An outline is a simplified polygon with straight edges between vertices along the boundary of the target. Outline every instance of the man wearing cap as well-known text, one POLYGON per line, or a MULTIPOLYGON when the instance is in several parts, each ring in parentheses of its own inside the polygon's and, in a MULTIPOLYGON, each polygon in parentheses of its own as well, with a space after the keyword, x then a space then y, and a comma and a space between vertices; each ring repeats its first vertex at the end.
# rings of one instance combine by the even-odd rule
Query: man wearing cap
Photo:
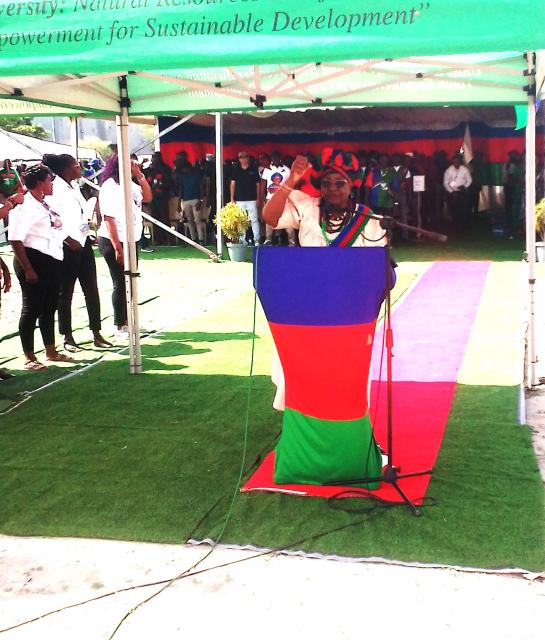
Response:
POLYGON ((471 175, 467 167, 463 164, 461 155, 457 154, 452 157, 452 163, 446 170, 444 174, 443 183, 444 187, 447 192, 447 203, 449 214, 454 230, 461 232, 465 230, 468 220, 468 188, 472 182, 471 175))
POLYGON ((260 184, 260 178, 257 170, 250 163, 249 155, 247 151, 240 151, 238 155, 238 160, 239 164, 234 168, 230 184, 230 198, 231 202, 235 202, 248 213, 251 223, 254 241, 257 247, 260 243, 260 239, 261 235, 258 214, 258 208, 260 204, 261 191, 260 184))

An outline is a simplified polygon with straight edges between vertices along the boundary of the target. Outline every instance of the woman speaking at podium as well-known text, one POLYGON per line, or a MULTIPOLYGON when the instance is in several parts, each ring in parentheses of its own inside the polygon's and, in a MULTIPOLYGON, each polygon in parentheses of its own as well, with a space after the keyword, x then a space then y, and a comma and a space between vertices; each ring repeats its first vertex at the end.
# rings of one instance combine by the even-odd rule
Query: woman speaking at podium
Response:
POLYGON ((305 175, 312 169, 306 156, 297 156, 292 166, 290 176, 268 202, 263 211, 263 217, 266 223, 278 229, 298 229, 300 246, 327 246, 334 243, 342 231, 352 230, 348 244, 338 246, 382 246, 386 244, 384 231, 378 221, 365 215, 358 217, 353 191, 361 186, 361 173, 357 159, 349 152, 327 148, 321 155, 322 170, 319 174, 321 198, 312 198, 296 188, 305 179, 305 175), (355 222, 357 227, 350 229, 350 225, 355 222))
MULTIPOLYGON (((272 380, 278 386, 273 406, 284 413, 282 435, 277 447, 274 480, 278 484, 295 483, 324 484, 344 479, 375 478, 381 475, 382 461, 380 450, 374 438, 365 396, 376 314, 359 334, 354 326, 347 328, 361 345, 362 354, 355 356, 356 365, 349 364, 352 353, 346 353, 346 369, 341 354, 334 355, 336 364, 327 363, 327 353, 342 348, 337 342, 323 344, 323 371, 317 372, 296 364, 297 371, 288 370, 288 385, 302 389, 316 384, 316 392, 331 396, 330 407, 337 402, 339 409, 334 420, 328 407, 323 414, 303 412, 286 402, 284 372, 277 354, 273 359, 272 380), (343 391, 334 397, 343 386, 354 388, 347 397, 343 391), (347 403, 355 408, 349 418, 345 417, 347 403), (342 469, 346 457, 353 459, 342 469), (351 379, 355 375, 360 382, 351 379), (349 383, 345 385, 339 376, 349 383), (309 378, 306 382, 300 377, 309 378)), ((313 198, 298 189, 311 168, 306 156, 296 156, 289 178, 268 202, 263 212, 264 222, 278 229, 298 229, 301 247, 374 247, 387 245, 386 233, 369 209, 357 206, 353 193, 361 184, 361 172, 356 158, 349 153, 328 148, 321 155, 321 168, 318 173, 320 198, 313 198)), ((291 341, 280 344, 281 334, 271 326, 285 368, 287 360, 293 364, 292 349, 301 350, 300 357, 304 358, 304 347, 291 341)), ((301 281, 298 285, 302 292, 306 283, 301 281)), ((373 489, 378 483, 363 483, 373 489)), ((324 403, 317 399, 317 406, 324 403)))

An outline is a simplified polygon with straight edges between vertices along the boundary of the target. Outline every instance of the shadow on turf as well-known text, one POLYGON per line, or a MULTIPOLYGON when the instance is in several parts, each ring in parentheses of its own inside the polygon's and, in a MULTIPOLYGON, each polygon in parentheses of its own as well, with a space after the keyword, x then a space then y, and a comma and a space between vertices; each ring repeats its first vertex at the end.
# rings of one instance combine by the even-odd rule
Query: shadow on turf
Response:
MULTIPOLYGON (((250 340, 254 337, 251 332, 210 333, 208 332, 160 332, 162 333, 150 336, 152 338, 156 340, 170 341, 179 343, 194 342, 212 342, 229 341, 250 340)), ((258 339, 260 336, 254 336, 258 339)))
POLYGON ((223 341, 232 341, 251 340, 253 336, 248 332, 217 333, 199 332, 168 332, 151 336, 153 344, 143 344, 141 349, 146 365, 146 370, 167 370, 186 369, 186 365, 167 364, 152 358, 165 358, 192 355, 198 355, 211 352, 211 348, 194 348, 191 343, 211 343, 223 341))

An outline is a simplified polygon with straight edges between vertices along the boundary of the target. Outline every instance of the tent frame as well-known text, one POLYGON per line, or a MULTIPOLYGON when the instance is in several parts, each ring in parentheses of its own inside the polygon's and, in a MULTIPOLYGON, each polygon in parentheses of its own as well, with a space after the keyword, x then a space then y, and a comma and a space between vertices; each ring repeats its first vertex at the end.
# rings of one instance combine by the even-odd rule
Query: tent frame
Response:
MULTIPOLYGON (((161 97, 178 96, 194 91, 234 99, 238 105, 229 107, 224 111, 313 107, 366 106, 385 104, 367 93, 409 81, 418 83, 431 78, 461 89, 485 87, 490 90, 490 102, 478 100, 475 104, 526 104, 528 113, 526 132, 526 239, 529 291, 528 342, 528 362, 527 383, 530 388, 536 384, 536 365, 534 309, 535 305, 535 155, 536 53, 501 53, 499 60, 471 62, 471 53, 456 63, 453 56, 421 57, 415 56, 393 59, 376 59, 268 65, 264 67, 221 67, 222 80, 218 81, 213 69, 200 71, 208 79, 185 77, 175 72, 118 71, 96 74, 59 74, 52 76, 35 76, 27 86, 18 87, 3 76, 0 86, 0 99, 45 104, 87 115, 116 115, 120 176, 123 187, 126 233, 129 250, 125 252, 125 267, 129 337, 130 374, 138 374, 142 372, 138 307, 137 266, 132 219, 131 173, 127 131, 129 114, 139 115, 138 103, 161 97), (375 72, 392 78, 367 85, 349 87, 345 90, 323 91, 327 81, 346 79, 366 71, 375 72), (153 80, 178 89, 135 97, 131 103, 130 88, 131 78, 153 80), (74 92, 69 105, 55 99, 69 88, 74 92), (514 99, 505 98, 510 94, 502 93, 502 99, 495 99, 495 89, 513 91, 514 99), (526 69, 508 67, 518 61, 522 54, 526 59, 526 69), (315 77, 305 79, 303 75, 319 67, 315 77), (265 80, 279 77, 278 81, 267 89, 265 80), (504 82, 497 81, 500 74, 506 78, 504 82), (343 101, 351 95, 353 100, 343 101), (281 102, 291 100, 293 104, 281 102)), ((222 173, 222 115, 218 111, 215 116, 216 132, 217 207, 221 209, 222 173)), ((221 253, 221 232, 218 221, 218 253, 221 253)), ((143 105, 142 112, 160 114, 156 108, 151 111, 143 105)), ((210 112, 210 109, 190 109, 193 113, 210 112)), ((459 103, 448 99, 450 107, 459 103)), ((418 104, 407 99, 403 104, 418 104)), ((444 104, 439 95, 437 104, 444 104)), ((459 104, 468 104, 462 98, 459 104)))

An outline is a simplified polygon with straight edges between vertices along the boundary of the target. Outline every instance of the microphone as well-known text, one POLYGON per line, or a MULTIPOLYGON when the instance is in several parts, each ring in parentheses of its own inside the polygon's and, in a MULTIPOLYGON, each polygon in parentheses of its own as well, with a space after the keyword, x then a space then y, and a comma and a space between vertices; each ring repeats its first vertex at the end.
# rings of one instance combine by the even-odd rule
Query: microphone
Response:
POLYGON ((445 242, 448 240, 448 236, 422 228, 402 223, 392 217, 374 213, 368 206, 361 204, 356 204, 355 208, 355 212, 360 213, 364 213, 371 218, 379 221, 381 226, 386 230, 390 230, 397 226, 413 232, 413 233, 422 235, 439 242, 445 242))

